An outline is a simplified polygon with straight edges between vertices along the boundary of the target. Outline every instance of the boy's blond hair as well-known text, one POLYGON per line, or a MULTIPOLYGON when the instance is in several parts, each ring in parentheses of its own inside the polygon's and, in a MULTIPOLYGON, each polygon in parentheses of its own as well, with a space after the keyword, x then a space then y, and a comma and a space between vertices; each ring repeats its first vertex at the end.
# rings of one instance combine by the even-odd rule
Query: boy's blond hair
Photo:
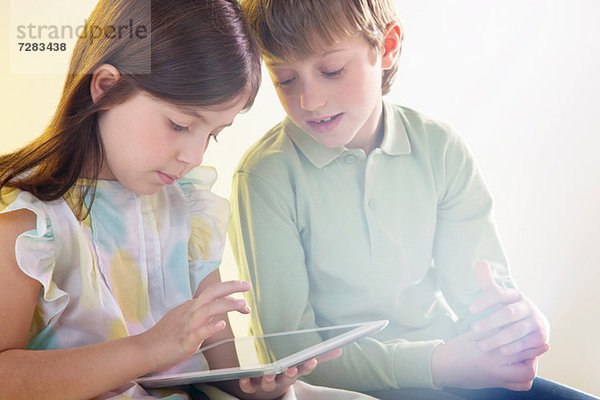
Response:
MULTIPOLYGON (((390 23, 399 22, 393 0, 242 0, 241 5, 249 23, 250 28, 256 39, 265 57, 276 60, 294 60, 314 54, 320 46, 330 44, 337 40, 360 33, 378 53, 383 47, 383 39, 390 23)), ((394 66, 384 71, 382 79, 382 93, 386 94, 390 90, 397 67, 397 60, 394 66)))

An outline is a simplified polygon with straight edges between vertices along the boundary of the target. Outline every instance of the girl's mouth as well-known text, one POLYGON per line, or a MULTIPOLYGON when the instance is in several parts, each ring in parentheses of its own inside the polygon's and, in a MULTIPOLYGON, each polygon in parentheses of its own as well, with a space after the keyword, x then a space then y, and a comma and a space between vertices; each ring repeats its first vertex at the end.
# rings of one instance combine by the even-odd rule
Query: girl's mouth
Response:
POLYGON ((167 185, 169 185, 175 182, 176 178, 170 175, 163 173, 159 171, 158 174, 159 177, 161 181, 167 185))

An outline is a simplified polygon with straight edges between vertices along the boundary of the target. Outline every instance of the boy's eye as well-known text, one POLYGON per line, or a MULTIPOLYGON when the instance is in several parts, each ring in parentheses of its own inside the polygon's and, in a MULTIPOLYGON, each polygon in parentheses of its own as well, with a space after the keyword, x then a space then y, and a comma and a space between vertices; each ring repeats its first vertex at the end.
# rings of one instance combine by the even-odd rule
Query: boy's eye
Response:
POLYGON ((209 138, 211 138, 216 142, 218 143, 218 139, 217 138, 218 134, 216 133, 211 133, 210 135, 209 133, 209 138))
POLYGON ((322 74, 327 77, 330 78, 332 78, 340 76, 344 70, 344 67, 341 68, 337 70, 328 72, 329 71, 322 71, 322 74))
POLYGON ((180 132, 187 131, 188 131, 188 127, 180 125, 176 123, 171 120, 170 121, 171 127, 176 131, 180 132))
POLYGON ((278 87, 284 87, 290 85, 294 80, 294 78, 289 78, 291 79, 282 80, 284 81, 279 81, 275 82, 275 85, 278 87))

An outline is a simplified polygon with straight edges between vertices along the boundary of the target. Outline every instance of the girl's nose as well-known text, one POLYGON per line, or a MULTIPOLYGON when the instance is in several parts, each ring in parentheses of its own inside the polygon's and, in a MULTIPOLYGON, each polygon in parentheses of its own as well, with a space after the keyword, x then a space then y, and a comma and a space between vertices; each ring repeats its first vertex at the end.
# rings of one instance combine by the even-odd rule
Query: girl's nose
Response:
POLYGON ((209 136, 201 141, 196 139, 197 140, 186 141, 182 146, 179 151, 178 160, 192 168, 199 166, 202 162, 209 136))

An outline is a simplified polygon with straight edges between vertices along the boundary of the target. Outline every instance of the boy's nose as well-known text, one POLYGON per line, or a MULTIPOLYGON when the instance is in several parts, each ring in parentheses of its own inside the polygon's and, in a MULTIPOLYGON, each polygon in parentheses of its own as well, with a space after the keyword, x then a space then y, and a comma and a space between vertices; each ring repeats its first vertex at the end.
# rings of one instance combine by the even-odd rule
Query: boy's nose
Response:
POLYGON ((302 85, 302 91, 300 94, 300 105, 304 111, 314 111, 325 105, 326 102, 325 97, 321 90, 313 84, 313 85, 306 83, 302 85))

